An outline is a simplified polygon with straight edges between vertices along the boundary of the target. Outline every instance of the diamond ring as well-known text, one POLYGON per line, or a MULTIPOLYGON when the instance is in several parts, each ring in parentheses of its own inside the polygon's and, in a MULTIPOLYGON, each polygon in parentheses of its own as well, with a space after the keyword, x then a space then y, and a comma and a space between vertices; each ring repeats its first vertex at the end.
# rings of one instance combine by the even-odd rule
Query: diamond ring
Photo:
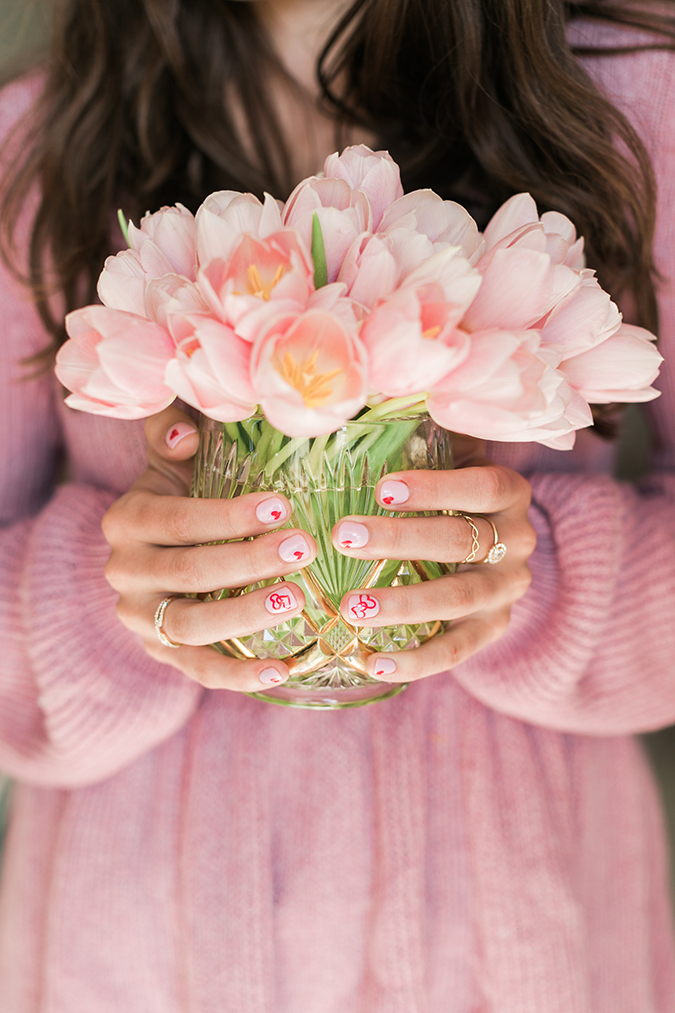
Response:
MULTIPOLYGON (((491 525, 493 532, 493 544, 487 555, 484 559, 475 561, 475 565, 484 564, 496 564, 503 560, 507 550, 506 545, 500 541, 498 531, 494 522, 489 516, 481 515, 475 515, 487 521, 491 525)), ((474 560, 469 561, 474 562, 474 560)))
POLYGON ((171 602, 181 596, 175 595, 166 598, 160 603, 156 610, 154 617, 154 621, 155 631, 160 642, 164 646, 172 648, 180 648, 181 644, 172 642, 166 635, 162 628, 165 613, 168 606, 171 602))

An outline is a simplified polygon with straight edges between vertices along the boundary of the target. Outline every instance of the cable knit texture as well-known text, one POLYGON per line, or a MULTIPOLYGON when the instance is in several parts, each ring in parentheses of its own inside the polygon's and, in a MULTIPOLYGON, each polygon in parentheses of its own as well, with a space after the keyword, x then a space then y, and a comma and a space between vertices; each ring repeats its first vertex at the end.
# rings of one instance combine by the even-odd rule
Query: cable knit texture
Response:
MULTIPOLYGON (((102 569, 108 552, 99 527, 102 513, 144 467, 143 426, 68 411, 51 377, 22 381, 20 362, 47 342, 26 292, 2 271, 0 502, 0 768, 17 779, 0 898, 0 1010, 4 1013, 494 1013, 675 1013, 675 969, 662 827, 654 787, 633 733, 675 722, 675 376, 675 55, 649 52, 587 61, 600 86, 632 117, 653 155, 661 193, 656 255, 662 272, 663 396, 649 407, 658 445, 655 475, 639 490, 613 482, 607 446, 587 432, 568 455, 529 445, 491 447, 492 456, 532 477, 537 535, 531 591, 515 608, 508 635, 452 672, 422 681, 392 701, 345 713, 290 712, 229 692, 208 692, 146 656, 139 641, 119 624, 102 569), (67 456, 70 480, 53 487, 60 454, 67 456)), ((24 80, 0 95, 0 128, 4 133, 29 110, 36 83, 24 80)), ((614 29, 587 26, 574 31, 600 42, 618 38, 614 29)))

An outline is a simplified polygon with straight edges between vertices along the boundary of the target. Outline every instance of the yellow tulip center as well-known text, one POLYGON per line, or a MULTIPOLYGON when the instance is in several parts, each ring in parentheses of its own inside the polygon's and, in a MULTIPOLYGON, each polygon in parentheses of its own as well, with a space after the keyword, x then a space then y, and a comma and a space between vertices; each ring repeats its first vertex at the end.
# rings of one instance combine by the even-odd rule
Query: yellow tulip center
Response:
POLYGON ((422 332, 422 337, 428 339, 435 339, 439 334, 441 330, 441 326, 433 326, 426 329, 422 332))
POLYGON ((341 373, 340 369, 322 373, 317 372, 316 366, 319 351, 317 350, 302 362, 298 363, 292 353, 288 352, 284 354, 283 363, 280 372, 284 380, 301 394, 306 407, 311 408, 317 407, 325 403, 330 397, 333 391, 330 381, 341 373))
POLYGON ((248 294, 262 299, 269 302, 271 296, 271 292, 280 281, 286 270, 286 266, 282 264, 278 267, 274 276, 271 280, 264 281, 257 264, 250 264, 248 268, 248 294))

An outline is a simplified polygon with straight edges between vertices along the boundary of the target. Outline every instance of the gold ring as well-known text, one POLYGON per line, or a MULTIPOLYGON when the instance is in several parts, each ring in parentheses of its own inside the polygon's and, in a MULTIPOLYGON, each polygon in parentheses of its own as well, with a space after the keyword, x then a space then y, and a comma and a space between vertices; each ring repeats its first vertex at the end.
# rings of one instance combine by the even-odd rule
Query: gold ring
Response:
POLYGON ((471 549, 466 557, 458 565, 474 562, 480 547, 479 538, 479 531, 472 517, 464 512, 458 512, 454 515, 461 517, 467 522, 471 529, 472 541, 471 549))
POLYGON ((180 595, 174 595, 164 599, 158 606, 154 616, 154 621, 155 631, 160 642, 164 646, 172 648, 178 648, 183 645, 173 642, 167 637, 162 628, 165 613, 168 606, 175 599, 181 597, 180 595))
POLYGON ((506 553, 507 549, 506 545, 500 541, 498 531, 494 522, 489 516, 481 515, 474 515, 485 520, 491 525, 493 532, 493 544, 487 555, 484 559, 475 561, 475 565, 486 564, 497 564, 503 559, 506 553))

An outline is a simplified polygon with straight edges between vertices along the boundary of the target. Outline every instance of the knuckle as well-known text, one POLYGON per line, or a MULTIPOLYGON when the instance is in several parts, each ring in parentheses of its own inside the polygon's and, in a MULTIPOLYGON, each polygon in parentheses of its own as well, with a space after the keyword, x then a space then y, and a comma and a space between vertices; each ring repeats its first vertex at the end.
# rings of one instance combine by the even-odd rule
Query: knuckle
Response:
POLYGON ((536 532, 532 525, 528 522, 525 526, 522 539, 523 549, 527 558, 532 555, 536 548, 537 542, 537 537, 536 532))
POLYGON ((446 646, 446 663, 448 668, 453 668, 463 660, 464 654, 456 637, 450 634, 446 646))
POLYGON ((453 610, 463 615, 474 611, 476 607, 477 590, 473 581, 463 580, 457 580, 453 585, 452 602, 453 610))
POLYGON ((167 535, 170 540, 179 544, 184 543, 190 544, 195 542, 194 531, 194 517, 193 504, 189 499, 177 496, 171 504, 166 517, 167 535))
POLYGON ((508 607, 498 611, 494 616, 492 625, 493 631, 493 639, 498 639, 506 633, 510 625, 511 613, 510 607, 508 607))
POLYGON ((522 597, 529 589, 532 583, 532 573, 530 567, 525 563, 517 570, 517 585, 518 597, 522 597))
POLYGON ((120 525, 120 514, 122 513, 121 500, 116 500, 104 514, 101 520, 101 528, 105 539, 111 546, 119 539, 120 525))
POLYGON ((137 625, 135 621, 137 618, 135 610, 132 609, 128 601, 124 596, 121 595, 117 603, 116 610, 119 621, 127 628, 132 629, 137 625))
POLYGON ((119 592, 123 589, 125 582, 125 569, 119 555, 113 551, 111 554, 104 567, 104 576, 109 585, 115 590, 119 592))
POLYGON ((194 551, 190 548, 184 550, 172 549, 167 568, 167 586, 179 591, 200 591, 200 569, 194 551))
POLYGON ((508 485, 505 472, 500 466, 491 466, 480 469, 481 496, 485 504, 482 512, 489 513, 501 509, 506 497, 508 485))

